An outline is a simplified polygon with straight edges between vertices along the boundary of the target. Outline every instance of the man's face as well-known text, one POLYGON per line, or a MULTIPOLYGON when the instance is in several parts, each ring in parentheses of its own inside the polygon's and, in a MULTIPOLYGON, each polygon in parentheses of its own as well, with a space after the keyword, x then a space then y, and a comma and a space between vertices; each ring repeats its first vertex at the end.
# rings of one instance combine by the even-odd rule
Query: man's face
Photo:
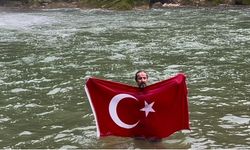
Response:
POLYGON ((147 86, 148 78, 146 73, 144 72, 139 72, 137 75, 137 81, 136 81, 139 88, 143 88, 147 86))

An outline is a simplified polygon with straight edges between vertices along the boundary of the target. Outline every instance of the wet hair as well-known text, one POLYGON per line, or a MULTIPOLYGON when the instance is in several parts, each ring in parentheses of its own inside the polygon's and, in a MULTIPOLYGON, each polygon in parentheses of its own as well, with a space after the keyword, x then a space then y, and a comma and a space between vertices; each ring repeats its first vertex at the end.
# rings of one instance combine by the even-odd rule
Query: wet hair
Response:
POLYGON ((136 72, 135 75, 135 81, 137 81, 137 75, 142 72, 146 73, 147 79, 148 77, 148 76, 147 72, 143 70, 140 70, 136 72))

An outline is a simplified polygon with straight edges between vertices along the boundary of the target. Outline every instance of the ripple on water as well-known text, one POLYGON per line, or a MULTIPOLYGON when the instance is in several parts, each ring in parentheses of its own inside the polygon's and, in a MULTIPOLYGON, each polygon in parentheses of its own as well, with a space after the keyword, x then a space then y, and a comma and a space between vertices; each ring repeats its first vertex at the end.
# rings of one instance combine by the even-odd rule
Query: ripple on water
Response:
POLYGON ((16 89, 12 89, 11 92, 13 93, 17 93, 30 91, 31 90, 20 88, 14 88, 16 89))
POLYGON ((24 131, 20 133, 19 136, 21 136, 32 135, 33 133, 29 131, 24 131))
POLYGON ((205 87, 200 89, 201 92, 214 91, 224 91, 226 87, 214 88, 209 87, 205 87))
POLYGON ((53 125, 49 128, 54 129, 63 128, 63 126, 57 126, 53 125))
POLYGON ((36 114, 36 116, 44 116, 50 114, 51 114, 56 110, 52 110, 52 111, 45 112, 36 114))
POLYGON ((61 57, 52 56, 48 56, 50 57, 47 57, 43 60, 41 62, 49 63, 50 62, 62 59, 61 57))
POLYGON ((59 148, 60 149, 64 149, 62 150, 67 149, 76 149, 80 147, 69 145, 65 145, 59 148))
POLYGON ((33 103, 31 103, 24 106, 27 108, 32 108, 43 107, 43 106, 33 103))
POLYGON ((70 91, 73 90, 73 87, 68 87, 64 88, 56 88, 48 92, 47 95, 53 95, 59 93, 65 93, 70 91))
POLYGON ((215 143, 215 141, 202 137, 198 139, 190 138, 187 139, 189 143, 196 143, 192 145, 191 149, 206 149, 210 146, 215 143))
POLYGON ((37 60, 35 55, 33 53, 33 55, 25 57, 24 56, 21 60, 26 64, 32 64, 37 60))
POLYGON ((241 117, 235 116, 231 114, 227 114, 227 115, 219 119, 223 120, 221 121, 226 121, 228 123, 239 124, 240 125, 249 124, 250 122, 250 117, 248 116, 241 117))
POLYGON ((170 75, 170 74, 174 75, 172 74, 176 74, 180 72, 181 72, 182 68, 185 66, 183 65, 169 65, 169 67, 168 65, 164 71, 163 69, 163 73, 166 74, 170 75))
POLYGON ((122 54, 114 53, 116 54, 112 54, 114 55, 108 57, 109 59, 114 60, 125 60, 126 56, 122 54))
POLYGON ((2 118, 1 116, 0 121, 0 123, 6 122, 12 119, 8 118, 2 118))

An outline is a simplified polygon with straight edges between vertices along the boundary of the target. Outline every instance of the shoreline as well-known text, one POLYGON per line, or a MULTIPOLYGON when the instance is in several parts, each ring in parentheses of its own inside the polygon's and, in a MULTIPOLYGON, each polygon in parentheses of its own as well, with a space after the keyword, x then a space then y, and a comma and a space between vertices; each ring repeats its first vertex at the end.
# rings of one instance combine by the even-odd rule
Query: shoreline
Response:
MULTIPOLYGON (((22 11, 23 12, 37 11, 45 9, 63 9, 68 8, 77 9, 81 9, 85 10, 90 9, 99 9, 114 10, 116 9, 100 8, 96 8, 84 6, 84 5, 78 2, 54 2, 50 3, 45 3, 41 5, 31 5, 15 4, 11 4, 3 5, 5 6, 0 5, 0 12, 3 11, 18 12, 22 11)), ((162 5, 163 6, 157 5, 151 8, 154 9, 162 9, 181 8, 236 8, 250 8, 250 5, 237 5, 221 4, 216 6, 204 5, 185 5, 178 3, 174 4, 172 3, 166 4, 168 3, 166 3, 162 5)), ((147 5, 143 4, 145 5, 136 6, 131 9, 132 10, 149 10, 149 9, 148 5, 147 5)), ((115 10, 118 11, 123 11, 121 10, 115 10)))
POLYGON ((36 11, 44 9, 52 9, 69 8, 74 8, 78 9, 76 8, 83 9, 88 9, 88 8, 81 6, 80 3, 74 2, 69 3, 65 2, 53 2, 51 3, 45 3, 38 5, 25 5, 18 3, 9 4, 9 3, 5 5, 0 5, 0 11, 36 11))

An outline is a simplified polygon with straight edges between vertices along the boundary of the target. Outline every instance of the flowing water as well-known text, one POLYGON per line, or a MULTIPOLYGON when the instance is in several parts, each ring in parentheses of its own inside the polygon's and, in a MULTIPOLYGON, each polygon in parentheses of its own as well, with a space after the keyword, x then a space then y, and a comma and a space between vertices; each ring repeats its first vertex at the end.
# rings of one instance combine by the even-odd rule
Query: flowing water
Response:
POLYGON ((0 11, 0 134, 0 148, 119 148, 189 148, 194 149, 235 148, 250 149, 250 143, 250 8, 175 8, 168 9, 137 10, 120 12, 103 10, 60 9, 43 10, 32 12, 20 12, 0 11), (124 83, 135 85, 133 78, 135 72, 140 69, 148 70, 151 84, 170 77, 180 72, 186 73, 187 79, 191 130, 177 132, 169 137, 157 142, 152 142, 145 140, 136 140, 132 138, 108 137, 97 139, 94 117, 84 90, 85 81, 90 75, 124 83))

